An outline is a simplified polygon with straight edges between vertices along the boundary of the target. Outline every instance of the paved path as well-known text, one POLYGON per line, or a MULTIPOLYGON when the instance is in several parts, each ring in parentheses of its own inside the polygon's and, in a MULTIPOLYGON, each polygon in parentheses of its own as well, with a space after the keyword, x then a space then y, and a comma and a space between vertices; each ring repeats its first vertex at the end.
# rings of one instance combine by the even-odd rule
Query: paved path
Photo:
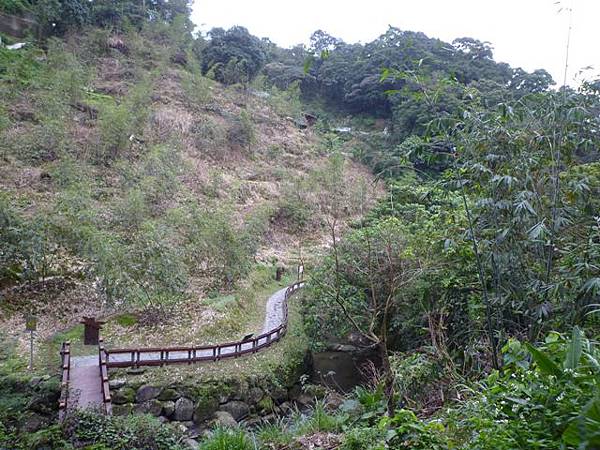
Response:
POLYGON ((95 357, 95 365, 72 367, 70 373, 69 390, 70 408, 76 407, 82 409, 92 407, 98 407, 102 405, 102 401, 101 380, 99 372, 98 357, 95 357))
MULTIPOLYGON (((98 355, 71 357, 70 387, 69 391, 70 407, 84 408, 92 406, 100 406, 102 402, 102 396, 98 360, 98 355)), ((268 299, 262 334, 266 333, 279 327, 283 322, 283 306, 287 287, 276 292, 268 299)), ((141 360, 157 360, 161 358, 160 352, 141 354, 141 360)), ((110 361, 129 361, 131 357, 127 354, 110 355, 110 361)), ((188 352, 170 352, 169 359, 188 358, 188 352)), ((197 351, 197 357, 212 356, 212 351, 197 351)), ((222 355, 234 352, 234 347, 222 349, 222 355)), ((242 350, 252 348, 252 343, 242 344, 242 350)), ((266 342, 266 338, 259 341, 258 346, 266 342)))

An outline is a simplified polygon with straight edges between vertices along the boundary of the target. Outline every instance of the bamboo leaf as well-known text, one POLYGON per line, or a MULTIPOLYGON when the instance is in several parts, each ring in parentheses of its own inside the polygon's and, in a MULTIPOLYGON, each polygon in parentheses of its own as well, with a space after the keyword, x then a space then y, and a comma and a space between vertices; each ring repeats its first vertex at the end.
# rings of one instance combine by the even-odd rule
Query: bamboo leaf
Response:
POLYGON ((562 371, 558 365, 549 358, 546 354, 541 351, 537 349, 529 343, 524 343, 528 351, 529 351, 541 372, 547 375, 553 375, 559 378, 562 374, 562 371))
POLYGON ((563 366, 567 369, 576 369, 579 363, 581 357, 582 351, 582 334, 580 329, 576 326, 575 326, 572 333, 572 338, 570 343, 568 347, 566 357, 563 366))

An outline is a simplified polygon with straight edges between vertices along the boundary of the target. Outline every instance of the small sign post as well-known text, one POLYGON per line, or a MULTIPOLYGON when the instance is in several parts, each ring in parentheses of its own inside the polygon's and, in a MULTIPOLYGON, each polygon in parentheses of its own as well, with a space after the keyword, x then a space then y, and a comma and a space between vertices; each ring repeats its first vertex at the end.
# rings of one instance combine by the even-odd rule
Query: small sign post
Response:
POLYGON ((303 281, 304 271, 304 266, 301 262, 298 266, 297 275, 297 281, 299 282, 303 281))
POLYGON ((37 319, 34 315, 30 315, 26 317, 26 322, 25 326, 27 332, 28 330, 30 334, 30 357, 29 370, 32 371, 33 369, 33 350, 34 342, 33 337, 37 327, 37 319))

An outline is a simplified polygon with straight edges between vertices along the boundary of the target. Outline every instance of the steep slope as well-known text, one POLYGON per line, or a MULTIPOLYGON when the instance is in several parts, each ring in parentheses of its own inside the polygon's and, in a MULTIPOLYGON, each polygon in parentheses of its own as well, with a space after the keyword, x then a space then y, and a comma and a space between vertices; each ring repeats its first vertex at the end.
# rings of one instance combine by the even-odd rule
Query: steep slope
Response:
MULTIPOLYGON (((378 195, 365 168, 329 151, 315 130, 298 126, 299 105, 281 95, 237 86, 227 88, 200 75, 192 56, 174 59, 172 37, 163 30, 115 35, 97 29, 59 41, 50 41, 47 53, 32 47, 17 55, 23 69, 4 75, 1 94, 5 104, 0 173, 2 236, 8 250, 2 254, 2 330, 26 345, 19 334, 25 314, 39 315, 38 341, 65 338, 55 332, 70 329, 85 315, 110 317, 106 334, 120 344, 144 344, 156 338, 182 343, 203 338, 219 339, 219 333, 236 333, 260 324, 265 298, 256 294, 270 284, 272 264, 295 266, 301 253, 305 259, 327 241, 327 223, 345 226, 378 195)), ((51 360, 55 347, 50 345, 47 357, 51 360)))

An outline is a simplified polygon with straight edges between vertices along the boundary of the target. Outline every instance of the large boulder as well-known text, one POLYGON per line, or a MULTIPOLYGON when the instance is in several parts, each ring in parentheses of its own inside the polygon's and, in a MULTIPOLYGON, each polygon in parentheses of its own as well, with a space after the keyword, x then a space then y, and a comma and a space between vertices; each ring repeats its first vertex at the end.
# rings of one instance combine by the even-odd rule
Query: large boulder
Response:
POLYGON ((251 405, 255 405, 259 403, 262 399, 264 396, 264 392, 261 388, 257 387, 254 387, 249 389, 246 398, 247 402, 251 405))
POLYGON ((227 412, 237 421, 245 417, 250 413, 250 409, 247 403, 240 401, 231 401, 227 403, 222 405, 221 406, 221 410, 227 412))
POLYGON ((125 386, 120 389, 111 392, 111 399, 113 404, 118 405, 133 403, 135 399, 136 395, 135 391, 133 388, 125 386))
POLYGON ((127 416, 132 414, 134 407, 134 405, 130 403, 126 403, 128 404, 117 404, 112 406, 112 409, 113 415, 118 416, 127 416))
POLYGON ((194 412, 193 418, 195 423, 199 424, 211 418, 215 412, 219 409, 219 403, 217 397, 207 396, 205 397, 201 397, 197 403, 194 412))
POLYGON ((167 388, 162 391, 158 397, 159 400, 164 401, 174 401, 181 397, 181 396, 178 391, 172 388, 167 388))
POLYGON ((116 390, 120 389, 125 386, 126 382, 126 380, 124 379, 115 379, 109 381, 109 386, 110 390, 116 390))
POLYGON ((151 399, 151 400, 141 403, 136 404, 135 410, 137 413, 148 414, 152 415, 156 417, 160 416, 163 408, 162 404, 159 400, 155 399, 151 399))
POLYGON ((214 415, 214 425, 222 427, 234 427, 238 425, 236 420, 234 418, 229 412, 223 411, 217 411, 214 415))
POLYGON ((183 397, 178 399, 175 403, 175 409, 174 413, 173 420, 178 421, 188 421, 192 419, 194 412, 194 406, 193 402, 189 399, 183 397))
POLYGON ((170 400, 168 401, 163 402, 162 407, 163 416, 170 417, 174 414, 175 410, 175 402, 170 400))
POLYGON ((270 391, 269 395, 277 405, 281 404, 287 401, 288 399, 288 392, 285 388, 279 387, 275 387, 270 391))
POLYGON ((156 386, 148 385, 143 385, 137 390, 136 397, 136 403, 142 403, 155 398, 158 397, 161 392, 161 388, 156 386))

